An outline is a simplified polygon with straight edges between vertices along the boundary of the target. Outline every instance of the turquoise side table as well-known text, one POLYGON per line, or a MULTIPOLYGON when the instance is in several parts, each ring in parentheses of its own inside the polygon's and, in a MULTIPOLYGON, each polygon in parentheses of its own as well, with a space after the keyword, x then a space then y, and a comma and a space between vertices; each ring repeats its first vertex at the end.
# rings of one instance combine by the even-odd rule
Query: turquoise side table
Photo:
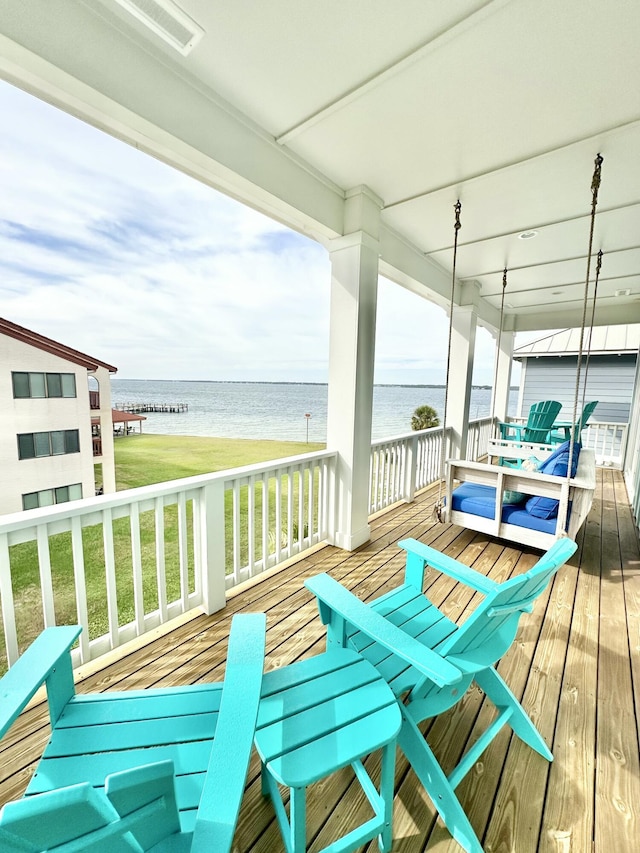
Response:
POLYGON ((375 816, 323 849, 323 853, 348 853, 378 836, 379 849, 386 853, 392 846, 392 812, 395 764, 395 745, 401 722, 400 710, 391 690, 373 666, 351 650, 336 649, 264 675, 255 739, 256 746, 262 762, 262 790, 272 799, 287 853, 303 853, 306 849, 306 787, 351 764, 375 816), (375 750, 382 750, 380 786, 378 790, 363 765, 364 757, 375 750), (277 783, 291 789, 288 818, 277 783))

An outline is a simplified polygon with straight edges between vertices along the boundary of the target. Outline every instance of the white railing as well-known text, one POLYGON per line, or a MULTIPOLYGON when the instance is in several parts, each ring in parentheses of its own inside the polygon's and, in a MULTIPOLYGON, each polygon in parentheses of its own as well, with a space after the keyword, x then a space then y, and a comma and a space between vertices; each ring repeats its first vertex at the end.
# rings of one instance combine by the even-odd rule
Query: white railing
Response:
MULTIPOLYGON (((594 450, 596 465, 601 466, 609 466, 621 469, 624 463, 629 423, 609 422, 590 422, 583 430, 581 435, 582 443, 585 448, 594 450)), ((523 418, 509 418, 508 421, 515 424, 524 424, 527 420, 523 418)))
POLYGON ((613 467, 621 469, 624 462, 629 423, 596 422, 588 424, 582 433, 582 442, 584 447, 594 450, 596 465, 613 467))
MULTIPOLYGON (((372 443, 370 470, 370 514, 378 512, 402 500, 411 501, 416 490, 423 488, 436 481, 440 475, 442 451, 441 446, 443 431, 441 426, 410 433, 372 443)), ((483 418, 469 423, 466 459, 475 460, 486 453, 486 448, 491 429, 491 418, 483 418)), ((451 436, 448 430, 448 445, 444 455, 449 457, 451 436)))
POLYGON ((329 534, 329 491, 336 455, 325 451, 143 487, 113 494, 5 516, 0 519, 0 593, 6 660, 0 663, 10 665, 44 626, 77 622, 84 627, 78 649, 74 650, 74 665, 94 658, 200 605, 208 614, 223 606, 227 589, 325 540, 329 534))
MULTIPOLYGON (((78 623, 84 628, 74 655, 74 665, 86 662, 199 606, 208 614, 224 606, 226 591, 331 537, 336 454, 324 451, 149 486, 4 516, 0 520, 0 599, 4 654, 0 646, 0 669, 15 661, 21 651, 45 626, 78 623)), ((375 442, 371 451, 371 513, 414 497, 415 492, 438 479, 441 460, 442 427, 375 442)), ((475 459, 491 420, 470 423, 469 442, 475 459)))

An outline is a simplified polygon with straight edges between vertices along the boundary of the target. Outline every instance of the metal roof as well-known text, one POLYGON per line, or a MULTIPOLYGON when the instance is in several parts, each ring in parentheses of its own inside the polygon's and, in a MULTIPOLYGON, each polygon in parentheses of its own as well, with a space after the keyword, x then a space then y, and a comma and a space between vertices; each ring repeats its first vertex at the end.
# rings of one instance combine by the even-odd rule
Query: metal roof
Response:
MULTIPOLYGON (((589 329, 585 330, 583 341, 583 352, 589 350, 590 354, 609 354, 638 353, 640 346, 640 324, 594 327, 590 335, 589 329)), ((546 355, 576 355, 580 350, 580 329, 565 329, 554 334, 548 335, 537 340, 517 348, 514 352, 514 359, 521 359, 546 355)))

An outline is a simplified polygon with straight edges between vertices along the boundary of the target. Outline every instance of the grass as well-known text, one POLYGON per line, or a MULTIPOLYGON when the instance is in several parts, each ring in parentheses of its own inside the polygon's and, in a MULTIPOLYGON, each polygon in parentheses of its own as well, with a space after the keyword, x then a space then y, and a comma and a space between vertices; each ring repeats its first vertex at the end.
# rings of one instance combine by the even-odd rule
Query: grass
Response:
POLYGON ((155 483, 267 461, 322 449, 325 445, 261 440, 236 439, 184 436, 147 435, 133 435, 115 440, 117 490, 122 490, 155 483))
MULTIPOLYGON (((267 461, 322 449, 325 445, 274 441, 155 435, 136 435, 116 440, 115 449, 117 490, 122 490, 267 461)), ((10 548, 11 568, 19 642, 22 651, 42 629, 43 623, 37 544, 32 541, 10 548)), ((104 551, 102 525, 82 529, 90 632, 91 639, 108 631, 104 551)), ((74 624, 77 620, 71 539, 69 532, 48 537, 54 592, 56 621, 60 624, 74 624)), ((134 618, 130 521, 124 518, 113 521, 119 624, 125 624, 134 618)), ((157 607, 156 546, 156 514, 150 511, 140 514, 140 527, 144 602, 146 613, 157 607)), ((162 519, 165 552, 167 601, 175 600, 180 595, 178 511, 176 505, 165 507, 162 519)), ((243 534, 242 559, 246 559, 248 545, 246 541, 248 486, 241 491, 240 529, 243 534)), ((226 529, 229 543, 233 524, 231 494, 227 494, 226 529)), ((193 589, 194 577, 193 546, 188 536, 189 589, 193 589)), ((272 478, 269 487, 271 520, 275 517, 275 482, 272 478)), ((256 512, 260 513, 263 499, 262 487, 256 487, 256 512)), ((257 554, 261 552, 262 530, 257 530, 254 545, 257 554)), ((191 529, 192 508, 190 501, 187 505, 187 528, 191 529)), ((234 554, 227 548, 227 572, 232 564, 234 554)), ((0 654, 0 671, 4 668, 0 654)), ((282 498, 286 503, 286 488, 282 498)))

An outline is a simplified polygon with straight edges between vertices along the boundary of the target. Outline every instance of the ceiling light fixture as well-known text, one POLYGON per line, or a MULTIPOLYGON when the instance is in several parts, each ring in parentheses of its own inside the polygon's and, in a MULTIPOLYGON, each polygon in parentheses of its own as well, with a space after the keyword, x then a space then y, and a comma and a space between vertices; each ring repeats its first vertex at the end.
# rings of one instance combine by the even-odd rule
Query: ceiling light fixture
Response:
POLYGON ((526 240, 534 238, 539 234, 536 230, 528 230, 521 232, 517 237, 522 240, 526 240))
POLYGON ((615 296, 618 297, 629 296, 631 292, 630 289, 620 289, 615 291, 615 296))
POLYGON ((168 44, 184 56, 188 55, 204 34, 204 30, 178 6, 171 0, 114 0, 122 7, 168 44))

